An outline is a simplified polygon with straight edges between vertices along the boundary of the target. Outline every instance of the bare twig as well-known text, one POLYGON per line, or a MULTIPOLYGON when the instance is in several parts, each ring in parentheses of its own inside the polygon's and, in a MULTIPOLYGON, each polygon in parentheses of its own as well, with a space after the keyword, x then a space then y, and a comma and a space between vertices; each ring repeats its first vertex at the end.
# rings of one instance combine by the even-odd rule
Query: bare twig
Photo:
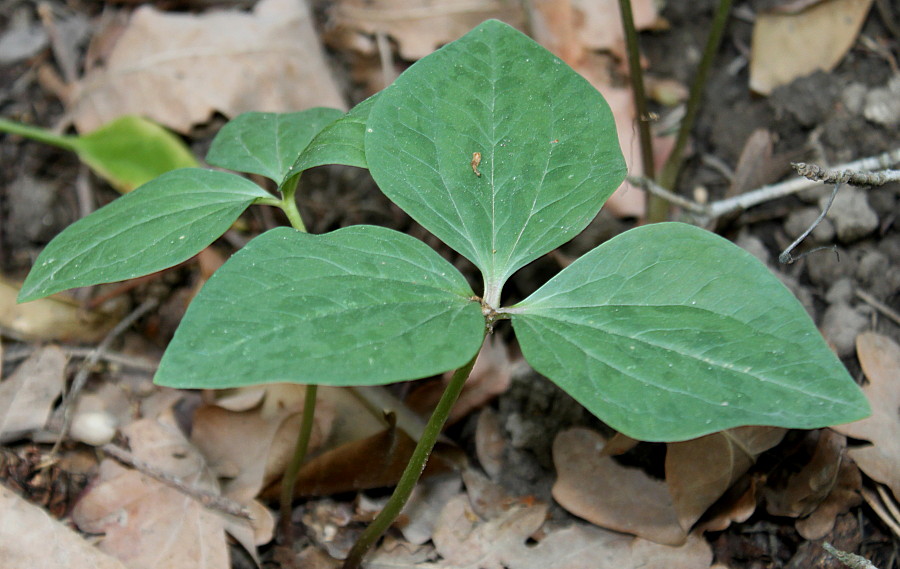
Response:
POLYGON ((893 321, 900 326, 900 314, 863 290, 857 290, 856 295, 862 300, 893 321))
POLYGON ((900 170, 883 170, 875 172, 863 172, 846 169, 826 169, 814 164, 800 163, 792 163, 794 170, 800 175, 810 180, 836 184, 843 183, 856 186, 880 186, 890 182, 900 181, 900 170))
POLYGON ((55 454, 68 433, 71 426, 73 410, 77 399, 86 382, 91 369, 102 357, 113 341, 132 325, 135 321, 158 305, 158 301, 154 299, 147 299, 114 327, 100 343, 93 352, 86 357, 73 380, 72 386, 63 404, 63 424, 60 430, 58 438, 50 454, 55 454))
MULTIPOLYGON (((799 177, 780 183, 766 186, 734 197, 704 205, 678 195, 648 180, 637 177, 629 177, 628 181, 650 193, 659 196, 696 215, 703 222, 731 213, 745 210, 760 204, 800 192, 815 187, 819 182, 799 177)), ((839 165, 835 170, 849 170, 863 172, 887 169, 900 162, 900 147, 882 154, 839 165)))
POLYGON ((106 444, 100 448, 106 453, 122 463, 133 468, 157 481, 170 487, 195 500, 206 508, 220 511, 224 513, 249 520, 253 519, 249 510, 240 504, 223 496, 198 488, 183 481, 178 478, 134 457, 131 453, 113 444, 106 444))
POLYGON ((778 258, 779 262, 783 264, 790 264, 814 252, 825 249, 833 249, 837 255, 836 246, 826 246, 818 247, 803 253, 797 257, 792 257, 792 251, 820 224, 827 214, 842 183, 836 183, 832 192, 820 215, 814 221, 803 233, 780 254, 778 258))
MULTIPOLYGON (((158 363, 144 358, 107 350, 99 355, 98 361, 102 360, 123 367, 141 371, 152 372, 158 368, 158 363)), ((35 350, 35 345, 22 345, 5 348, 3 361, 10 363, 27 359, 35 350)), ((65 346, 59 347, 67 357, 80 359, 89 357, 96 352, 96 348, 89 348, 65 346)))
POLYGON ((853 569, 878 569, 878 568, 862 556, 842 551, 835 548, 827 542, 823 542, 822 547, 829 553, 839 560, 844 565, 853 569))
POLYGON ((888 510, 896 511, 896 507, 891 504, 890 497, 885 494, 880 485, 877 486, 881 500, 873 491, 868 488, 864 487, 861 490, 862 495, 867 504, 871 507, 876 514, 892 531, 896 536, 900 537, 900 520, 888 510), (890 504, 890 508, 886 508, 885 504, 890 504))

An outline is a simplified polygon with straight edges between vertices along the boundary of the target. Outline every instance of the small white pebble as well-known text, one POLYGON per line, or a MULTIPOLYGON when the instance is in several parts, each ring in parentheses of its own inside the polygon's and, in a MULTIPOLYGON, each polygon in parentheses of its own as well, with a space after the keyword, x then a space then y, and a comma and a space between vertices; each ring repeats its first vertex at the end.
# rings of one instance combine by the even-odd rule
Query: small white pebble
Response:
POLYGON ((73 420, 70 430, 70 436, 74 439, 89 445, 96 446, 101 446, 112 441, 116 433, 116 421, 114 417, 108 413, 104 412, 87 412, 78 414, 73 420))

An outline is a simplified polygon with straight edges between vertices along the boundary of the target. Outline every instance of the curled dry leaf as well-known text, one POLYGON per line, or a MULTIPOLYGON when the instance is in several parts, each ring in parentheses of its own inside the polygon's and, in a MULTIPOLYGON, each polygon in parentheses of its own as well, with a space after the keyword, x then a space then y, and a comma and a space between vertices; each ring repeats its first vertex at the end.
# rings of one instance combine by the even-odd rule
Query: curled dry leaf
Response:
POLYGON ((636 535, 655 542, 668 545, 680 545, 686 543, 687 533, 680 524, 666 482, 654 479, 639 469, 621 466, 611 457, 602 454, 605 441, 600 434, 585 428, 574 428, 558 434, 553 445, 553 459, 557 472, 557 479, 552 489, 553 496, 560 505, 570 512, 599 526, 636 535))
POLYGON ((147 5, 138 8, 110 54, 104 67, 92 70, 80 82, 71 108, 78 131, 88 132, 121 115, 140 114, 179 132, 188 132, 193 125, 205 122, 217 110, 230 118, 246 110, 279 112, 321 106, 343 108, 345 104, 325 62, 306 2, 299 0, 262 0, 250 14, 237 11, 210 11, 202 14, 162 13, 147 5))
POLYGON ((16 369, 14 373, 0 384, 0 443, 11 441, 36 430, 43 428, 49 418, 54 402, 62 392, 65 384, 65 367, 68 359, 58 346, 47 346, 37 350, 16 369))
MULTIPOLYGON (((128 563, 128 567, 193 567, 199 569, 230 568, 225 532, 229 526, 231 534, 253 553, 253 531, 245 521, 226 520, 225 516, 205 508, 192 498, 134 470, 126 469, 110 458, 101 463, 99 477, 76 506, 72 516, 79 528, 88 533, 106 534, 99 545, 101 550, 128 563)), ((179 479, 194 488, 217 494, 217 485, 203 458, 171 422, 143 419, 125 427, 135 457, 179 479)))
POLYGON ((810 74, 817 70, 831 71, 840 61, 853 44, 870 9, 873 0, 830 0, 818 3, 798 13, 758 14, 754 26, 751 51, 750 74, 750 88, 755 92, 768 95, 778 86, 785 85, 797 78, 810 74))
POLYGON ((65 567, 69 569, 126 569, 121 561, 102 552, 64 524, 50 516, 45 510, 26 501, 10 490, 0 484, 0 557, 3 566, 11 568, 24 568, 65 567))
POLYGON ((802 449, 797 453, 805 463, 798 469, 792 465, 769 476, 768 484, 763 493, 767 504, 767 511, 774 516, 804 517, 813 512, 831 492, 836 482, 842 461, 843 452, 846 446, 846 437, 828 429, 806 432, 805 446, 813 447, 806 454, 802 449))
POLYGON ((872 416, 856 422, 834 427, 836 431, 849 437, 871 441, 872 445, 848 450, 848 454, 865 474, 871 478, 888 486, 896 499, 900 499, 900 418, 897 413, 900 403, 900 384, 897 380, 897 371, 900 367, 900 346, 888 337, 872 332, 864 332, 857 337, 856 344, 858 358, 868 381, 862 388, 872 406, 872 416))
MULTIPOLYGON (((254 393, 247 399, 259 401, 255 407, 242 411, 234 411, 215 405, 204 405, 195 412, 191 440, 209 461, 211 467, 223 481, 223 494, 241 503, 251 502, 265 486, 280 478, 293 452, 301 421, 306 389, 303 385, 285 384, 266 385, 262 398, 257 400, 254 393)), ((333 416, 333 407, 318 399, 309 451, 314 452, 321 447, 329 432, 333 416)), ((229 397, 226 401, 229 406, 245 400, 241 397, 229 397)))
POLYGON ((862 481, 860 471, 856 464, 851 460, 845 460, 841 462, 837 478, 827 498, 808 517, 796 520, 795 526, 801 536, 810 541, 821 539, 833 530, 838 516, 846 512, 863 501, 860 492, 862 481))
POLYGON ((740 427, 691 440, 667 445, 665 470, 668 485, 681 527, 686 531, 753 465, 760 454, 772 448, 782 440, 787 430, 773 427, 740 427))
POLYGON ((83 311, 76 302, 69 300, 63 295, 57 295, 17 305, 18 288, 0 277, 0 325, 10 330, 29 341, 54 341, 92 344, 100 341, 115 325, 124 313, 119 304, 104 306, 99 310, 87 312, 83 311))

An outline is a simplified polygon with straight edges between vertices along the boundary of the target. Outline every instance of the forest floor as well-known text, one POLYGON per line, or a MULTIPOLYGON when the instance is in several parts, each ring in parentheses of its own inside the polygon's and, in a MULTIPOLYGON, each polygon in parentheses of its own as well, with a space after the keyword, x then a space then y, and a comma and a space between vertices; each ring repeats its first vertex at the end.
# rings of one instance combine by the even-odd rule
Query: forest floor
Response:
MULTIPOLYGON (((790 264, 779 264, 778 255, 815 220, 833 187, 823 185, 703 223, 764 261, 798 298, 856 381, 875 386, 878 373, 889 386, 870 393, 876 416, 865 437, 829 430, 779 432, 763 450, 751 453, 738 434, 696 450, 720 461, 695 458, 694 477, 722 488, 684 529, 678 498, 672 503, 674 447, 658 443, 626 444, 620 457, 571 457, 565 450, 607 440, 612 433, 558 388, 524 365, 509 328, 497 328, 489 362, 483 362, 451 426, 435 467, 400 528, 393 529, 371 562, 371 567, 728 567, 732 569, 839 567, 821 543, 864 556, 881 569, 898 567, 897 502, 900 497, 900 359, 900 222, 900 183, 870 188, 841 187, 829 214, 797 251, 826 247, 790 264), (611 514, 601 505, 572 516, 570 502, 591 502, 598 493, 624 496, 611 514), (581 470, 560 481, 559 461, 578 462, 581 470), (592 565, 562 558, 573 550, 588 552, 592 565), (877 448, 875 464, 859 459, 866 448, 877 448), (603 471, 611 482, 597 486, 591 475, 603 471)), ((390 489, 369 487, 355 472, 318 471, 308 475, 334 484, 305 491, 295 503, 291 538, 275 537, 277 475, 292 447, 303 391, 282 386, 222 394, 168 390, 152 385, 152 373, 189 300, 210 273, 251 237, 285 221, 258 207, 197 259, 149 278, 77 291, 73 301, 52 301, 26 313, 13 306, 15 291, 41 249, 67 225, 119 195, 66 151, 5 134, 0 137, 0 326, 3 381, 0 395, 0 468, 4 505, 0 510, 0 568, 33 566, 51 541, 73 567, 335 567, 390 489), (173 448, 197 463, 179 474, 180 482, 252 507, 253 527, 177 500, 184 492, 146 478, 148 469, 178 470, 173 448), (87 384, 74 409, 73 429, 57 451, 51 450, 62 423, 63 391, 113 326, 150 299, 155 307, 117 336, 88 368, 87 384), (35 406, 29 429, 8 430, 31 375, 54 387, 44 412, 35 406), (132 451, 140 463, 122 466, 101 449, 111 441, 132 451), (12 499, 10 489, 61 522, 57 527, 12 499), (173 527, 159 543, 141 534, 156 524, 173 527), (58 536, 76 528, 80 546, 58 536)), ((709 77, 676 193, 703 204, 792 178, 791 161, 833 166, 893 151, 896 168, 900 125, 900 7, 896 1, 815 3, 846 14, 840 29, 822 29, 819 34, 850 45, 830 71, 816 71, 816 58, 786 41, 780 60, 809 59, 808 70, 779 86, 750 90, 779 73, 758 49, 761 15, 799 2, 737 1, 709 77), (857 30, 848 4, 867 5, 857 30)), ((603 47, 564 34, 579 26, 559 23, 576 2, 544 2, 540 12, 525 14, 484 1, 462 11, 420 2, 433 13, 386 0, 375 7, 349 0, 317 3, 297 33, 322 52, 321 68, 307 76, 260 69, 242 72, 260 87, 242 103, 295 110, 315 105, 348 107, 381 88, 413 61, 488 17, 546 23, 539 41, 578 60, 577 70, 609 88, 610 102, 625 93, 620 42, 603 47), (295 82, 292 92, 275 101, 263 98, 273 77, 295 82), (365 19, 383 8, 386 34, 373 34, 365 19)), ((110 117, 89 111, 85 96, 137 6, 135 1, 50 0, 42 2, 0 1, 0 113, 4 118, 46 127, 87 127, 110 117)), ((676 127, 712 21, 715 3, 667 1, 640 34, 659 153, 670 147, 665 134, 676 127)), ((472 277, 472 268, 384 197, 364 170, 329 165, 312 171, 302 179, 298 204, 314 234, 361 223, 391 227, 423 239, 472 277)), ((360 471, 383 468, 384 425, 340 392, 323 390, 313 452, 339 451, 360 471), (351 448, 336 441, 351 432, 368 443, 351 448)), ((642 190, 631 188, 576 239, 520 271, 505 293, 521 300, 578 255, 641 222, 642 190)), ((142 103, 151 117, 179 132, 199 158, 233 109, 211 104, 198 115, 178 118, 162 86, 142 103)), ((407 412, 427 412, 442 384, 441 377, 389 388, 407 412)), ((197 18, 220 10, 250 10, 250 1, 160 1, 152 6, 197 18)), ((207 78, 199 100, 227 87, 207 78)), ((274 34, 277 17, 258 24, 257 34, 274 34)), ((624 151, 630 163, 638 162, 636 143, 624 151)), ((676 207, 671 218, 698 222, 676 207)), ((580 14, 586 25, 598 25, 598 15, 580 14)))

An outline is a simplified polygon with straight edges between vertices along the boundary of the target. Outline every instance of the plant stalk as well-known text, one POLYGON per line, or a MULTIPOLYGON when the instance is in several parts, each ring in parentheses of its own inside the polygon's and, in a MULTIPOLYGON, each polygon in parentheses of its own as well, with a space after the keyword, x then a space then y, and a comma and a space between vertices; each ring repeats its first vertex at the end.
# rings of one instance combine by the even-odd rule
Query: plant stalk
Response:
MULTIPOLYGON (((649 123, 649 112, 640 62, 640 56, 637 33, 634 23, 631 0, 619 0, 619 4, 625 36, 629 67, 629 71, 637 118, 637 122, 643 171, 644 178, 655 179, 655 169, 651 135, 649 123)), ((659 223, 667 220, 669 215, 669 202, 655 195, 650 195, 647 200, 646 211, 646 223, 659 223)))
POLYGON ((692 84, 686 110, 685 116, 681 123, 674 148, 664 166, 657 181, 659 185, 668 190, 673 190, 684 160, 684 151, 698 112, 709 71, 721 43, 731 6, 731 0, 720 0, 700 63, 694 80, 692 84))
POLYGON ((293 500, 296 478, 305 459, 312 431, 318 385, 307 385, 301 426, 293 455, 282 480, 280 499, 280 510, 281 516, 279 522, 281 532, 286 544, 290 544, 292 539, 290 530, 291 520, 291 504, 293 500))
POLYGON ((48 130, 0 118, 0 132, 5 132, 16 135, 22 136, 29 139, 75 152, 77 152, 77 144, 74 143, 74 137, 70 137, 56 134, 48 130))
POLYGON ((393 493, 385 506, 375 519, 364 531, 353 546, 344 562, 342 569, 359 569, 363 559, 374 544, 385 532, 400 514, 425 468, 428 458, 461 391, 473 368, 477 355, 469 362, 455 371, 442 396, 431 416, 393 493))
POLYGON ((281 201, 280 206, 288 218, 289 221, 294 228, 302 232, 306 233, 307 231, 296 203, 295 194, 299 180, 299 174, 287 181, 282 190, 283 199, 281 201))
MULTIPOLYGON (((282 482, 279 508, 280 512, 279 527, 285 544, 290 545, 292 541, 291 524, 291 507, 297 475, 306 457, 315 417, 315 406, 317 394, 317 385, 307 385, 305 395, 303 412, 300 429, 292 458, 285 471, 282 482)), ((306 233, 306 229, 296 204, 295 193, 300 176, 296 176, 285 184, 282 190, 283 199, 277 205, 282 208, 294 229, 306 233)))

